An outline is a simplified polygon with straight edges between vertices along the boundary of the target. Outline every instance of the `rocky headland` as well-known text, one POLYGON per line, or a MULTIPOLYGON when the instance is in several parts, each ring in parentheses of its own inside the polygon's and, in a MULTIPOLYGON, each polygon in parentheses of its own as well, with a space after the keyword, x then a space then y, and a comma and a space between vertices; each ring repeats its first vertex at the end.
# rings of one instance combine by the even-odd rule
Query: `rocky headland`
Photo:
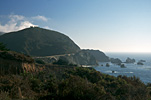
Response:
POLYGON ((121 65, 122 61, 118 58, 110 58, 110 62, 114 64, 121 65))
POLYGON ((81 50, 81 51, 74 53, 70 54, 58 55, 43 57, 34 57, 34 59, 40 59, 44 61, 46 63, 53 63, 58 61, 59 60, 63 60, 61 61, 67 62, 67 64, 71 65, 73 65, 71 64, 80 66, 83 65, 93 65, 91 66, 96 65, 94 66, 98 65, 98 63, 93 55, 92 55, 88 52, 84 50, 81 50))
POLYGON ((86 51, 95 57, 95 59, 99 62, 109 62, 110 61, 108 56, 104 55, 106 54, 99 50, 94 50, 90 49, 92 50, 88 49, 83 50, 86 51))

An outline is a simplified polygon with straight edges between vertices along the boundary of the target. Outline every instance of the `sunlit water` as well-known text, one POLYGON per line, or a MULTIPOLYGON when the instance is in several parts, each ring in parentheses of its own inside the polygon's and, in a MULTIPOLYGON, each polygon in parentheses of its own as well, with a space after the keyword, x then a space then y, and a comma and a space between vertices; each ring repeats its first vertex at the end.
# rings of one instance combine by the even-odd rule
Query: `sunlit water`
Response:
POLYGON ((134 58, 136 61, 136 63, 132 64, 128 64, 124 63, 126 67, 127 68, 121 68, 120 66, 110 63, 109 62, 110 66, 111 67, 106 67, 105 65, 107 64, 105 63, 99 63, 99 66, 97 67, 93 67, 97 70, 103 73, 115 76, 121 75, 132 76, 136 75, 135 76, 140 78, 140 80, 141 80, 145 83, 151 83, 151 54, 134 54, 130 53, 132 54, 125 53, 121 54, 123 53, 107 53, 106 55, 112 58, 112 57, 114 58, 118 58, 122 60, 123 62, 125 61, 127 57, 134 58), (137 65, 137 62, 140 60, 144 60, 147 62, 142 62, 145 64, 143 65, 137 65), (112 72, 113 70, 114 72, 114 73, 112 72), (104 66, 101 66, 102 65, 104 66))

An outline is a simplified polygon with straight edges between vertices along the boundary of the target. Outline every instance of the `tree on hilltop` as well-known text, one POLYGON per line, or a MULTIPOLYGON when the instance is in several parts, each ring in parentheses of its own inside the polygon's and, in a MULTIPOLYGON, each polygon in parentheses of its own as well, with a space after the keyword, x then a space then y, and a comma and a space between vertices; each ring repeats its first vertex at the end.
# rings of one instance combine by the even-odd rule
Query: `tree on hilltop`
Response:
POLYGON ((10 50, 6 48, 6 44, 5 46, 4 44, 0 42, 0 50, 3 51, 7 51, 10 50))

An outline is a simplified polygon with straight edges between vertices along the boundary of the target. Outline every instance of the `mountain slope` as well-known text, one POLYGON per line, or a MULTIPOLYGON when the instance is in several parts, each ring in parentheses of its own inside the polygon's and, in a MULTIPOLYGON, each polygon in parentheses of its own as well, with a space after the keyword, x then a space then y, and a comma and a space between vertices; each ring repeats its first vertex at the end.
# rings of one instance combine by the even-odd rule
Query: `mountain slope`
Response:
POLYGON ((0 31, 0 35, 3 35, 5 33, 1 32, 0 31))
POLYGON ((0 36, 0 42, 4 42, 2 43, 7 44, 7 48, 9 48, 11 50, 24 53, 29 55, 36 56, 45 56, 58 55, 63 54, 74 53, 80 50, 79 46, 78 46, 67 36, 61 33, 55 31, 49 30, 44 29, 36 27, 32 27, 19 31, 15 32, 11 32, 0 36))

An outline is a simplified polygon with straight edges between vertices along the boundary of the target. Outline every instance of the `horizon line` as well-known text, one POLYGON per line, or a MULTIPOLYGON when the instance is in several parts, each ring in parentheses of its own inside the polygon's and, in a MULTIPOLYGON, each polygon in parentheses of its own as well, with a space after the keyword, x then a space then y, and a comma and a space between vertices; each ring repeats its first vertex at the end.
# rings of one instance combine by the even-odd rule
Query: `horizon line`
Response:
POLYGON ((122 51, 118 52, 110 52, 106 51, 108 52, 104 51, 106 53, 135 53, 139 54, 137 53, 147 54, 151 54, 151 52, 120 52, 122 51))

